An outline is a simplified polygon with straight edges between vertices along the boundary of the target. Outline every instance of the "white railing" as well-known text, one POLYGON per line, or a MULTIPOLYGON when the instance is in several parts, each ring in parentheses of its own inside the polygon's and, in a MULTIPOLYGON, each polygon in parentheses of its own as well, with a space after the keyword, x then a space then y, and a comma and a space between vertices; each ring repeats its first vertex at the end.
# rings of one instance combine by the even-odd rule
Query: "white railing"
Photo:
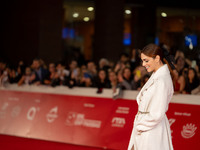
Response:
MULTIPOLYGON (((112 98, 112 94, 113 94, 111 89, 103 89, 103 91, 101 94, 97 94, 97 88, 81 87, 68 88, 67 86, 60 86, 54 87, 43 85, 35 86, 37 85, 25 85, 19 86, 16 84, 7 84, 2 87, 0 87, 0 90, 11 90, 15 91, 34 92, 51 93, 56 94, 73 95, 80 96, 97 97, 108 98, 112 98)), ((200 105, 200 95, 179 94, 178 94, 175 94, 173 97, 171 102, 174 103, 180 103, 187 104, 200 105)), ((139 91, 129 90, 123 90, 123 92, 122 99, 131 100, 135 100, 139 91)))

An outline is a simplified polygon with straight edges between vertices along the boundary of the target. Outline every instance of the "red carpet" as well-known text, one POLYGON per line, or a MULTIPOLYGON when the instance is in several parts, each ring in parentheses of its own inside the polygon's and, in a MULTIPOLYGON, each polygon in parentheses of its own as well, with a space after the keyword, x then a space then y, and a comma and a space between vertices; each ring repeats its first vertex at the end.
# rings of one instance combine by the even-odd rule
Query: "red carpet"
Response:
POLYGON ((18 137, 4 135, 0 135, 0 149, 3 150, 103 150, 100 148, 89 147, 74 145, 62 143, 53 142, 49 141, 45 141, 33 139, 22 138, 18 137))

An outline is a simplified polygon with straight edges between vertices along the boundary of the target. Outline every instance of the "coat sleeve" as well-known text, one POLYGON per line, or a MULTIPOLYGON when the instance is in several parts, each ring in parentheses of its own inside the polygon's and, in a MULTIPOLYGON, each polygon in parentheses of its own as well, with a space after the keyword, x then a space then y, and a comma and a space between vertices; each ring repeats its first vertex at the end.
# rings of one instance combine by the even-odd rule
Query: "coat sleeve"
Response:
POLYGON ((147 131, 152 129, 158 124, 159 124, 165 115, 165 113, 168 107, 168 104, 169 94, 168 94, 170 89, 169 85, 165 85, 168 83, 167 82, 163 80, 156 80, 154 84, 155 88, 154 87, 153 95, 151 101, 149 105, 148 112, 150 113, 144 114, 139 114, 142 115, 140 120, 136 123, 136 129, 138 132, 138 133, 147 131))

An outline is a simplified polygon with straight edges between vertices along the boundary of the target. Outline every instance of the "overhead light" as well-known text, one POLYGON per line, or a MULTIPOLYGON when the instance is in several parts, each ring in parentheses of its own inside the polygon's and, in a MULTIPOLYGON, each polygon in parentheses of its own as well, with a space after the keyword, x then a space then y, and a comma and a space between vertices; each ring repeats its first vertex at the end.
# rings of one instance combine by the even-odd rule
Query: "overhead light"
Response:
POLYGON ((167 17, 167 14, 164 12, 162 12, 161 15, 163 17, 167 17))
POLYGON ((193 48, 193 44, 191 42, 189 45, 189 49, 192 50, 193 48))
POLYGON ((131 14, 131 10, 127 10, 129 9, 125 10, 126 15, 127 14, 131 14))
POLYGON ((89 11, 93 11, 95 9, 92 7, 88 7, 87 10, 89 11))
POLYGON ((193 45, 192 40, 190 37, 186 36, 185 39, 189 44, 189 49, 192 50, 193 49, 193 45))
POLYGON ((91 19, 89 17, 85 17, 82 19, 86 22, 87 22, 91 19))
POLYGON ((76 18, 79 16, 79 13, 75 12, 74 14, 73 12, 73 17, 76 18))

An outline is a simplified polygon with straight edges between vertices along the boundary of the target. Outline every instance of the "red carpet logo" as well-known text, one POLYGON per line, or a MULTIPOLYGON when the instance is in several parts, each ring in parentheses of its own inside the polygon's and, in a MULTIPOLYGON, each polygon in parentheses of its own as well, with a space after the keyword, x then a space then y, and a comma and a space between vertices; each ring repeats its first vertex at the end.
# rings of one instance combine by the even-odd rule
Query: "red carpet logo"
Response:
POLYGON ((38 106, 37 108, 33 106, 33 107, 30 108, 27 113, 27 119, 32 121, 34 118, 36 114, 40 109, 38 106))
POLYGON ((185 138, 190 138, 194 136, 195 134, 195 130, 198 128, 194 125, 196 124, 189 123, 191 124, 187 124, 183 126, 183 130, 181 132, 182 137, 185 138))
POLYGON ((173 118, 171 118, 170 120, 169 118, 169 123, 171 131, 171 135, 173 139, 172 132, 173 134, 173 130, 171 128, 172 124, 177 120, 173 118))
POLYGON ((21 107, 19 106, 15 106, 12 110, 11 115, 12 117, 16 117, 20 114, 21 110, 21 107))
POLYGON ((2 106, 0 112, 0 116, 1 120, 2 118, 6 118, 6 110, 9 105, 8 102, 5 102, 2 106))
POLYGON ((123 114, 129 114, 129 112, 130 108, 128 107, 123 107, 119 106, 116 111, 116 113, 123 114))
POLYGON ((74 124, 77 114, 76 112, 69 112, 67 118, 65 122, 65 124, 70 126, 74 125, 74 124))
POLYGON ((115 117, 112 119, 112 126, 115 127, 122 127, 120 128, 124 127, 125 123, 126 123, 125 118, 115 117))
POLYGON ((98 120, 87 119, 85 118, 85 114, 73 112, 69 112, 67 118, 65 122, 66 125, 73 126, 81 126, 93 128, 100 128, 101 126, 101 124, 102 122, 98 120))
POLYGON ((6 101, 1 108, 2 111, 5 111, 9 105, 8 101, 7 103, 6 101))
POLYGON ((172 125, 176 120, 177 119, 171 118, 170 120, 169 118, 169 122, 170 128, 172 125))
POLYGON ((51 123, 58 117, 57 113, 58 111, 58 107, 57 106, 53 108, 52 108, 46 116, 47 118, 47 122, 51 123))

